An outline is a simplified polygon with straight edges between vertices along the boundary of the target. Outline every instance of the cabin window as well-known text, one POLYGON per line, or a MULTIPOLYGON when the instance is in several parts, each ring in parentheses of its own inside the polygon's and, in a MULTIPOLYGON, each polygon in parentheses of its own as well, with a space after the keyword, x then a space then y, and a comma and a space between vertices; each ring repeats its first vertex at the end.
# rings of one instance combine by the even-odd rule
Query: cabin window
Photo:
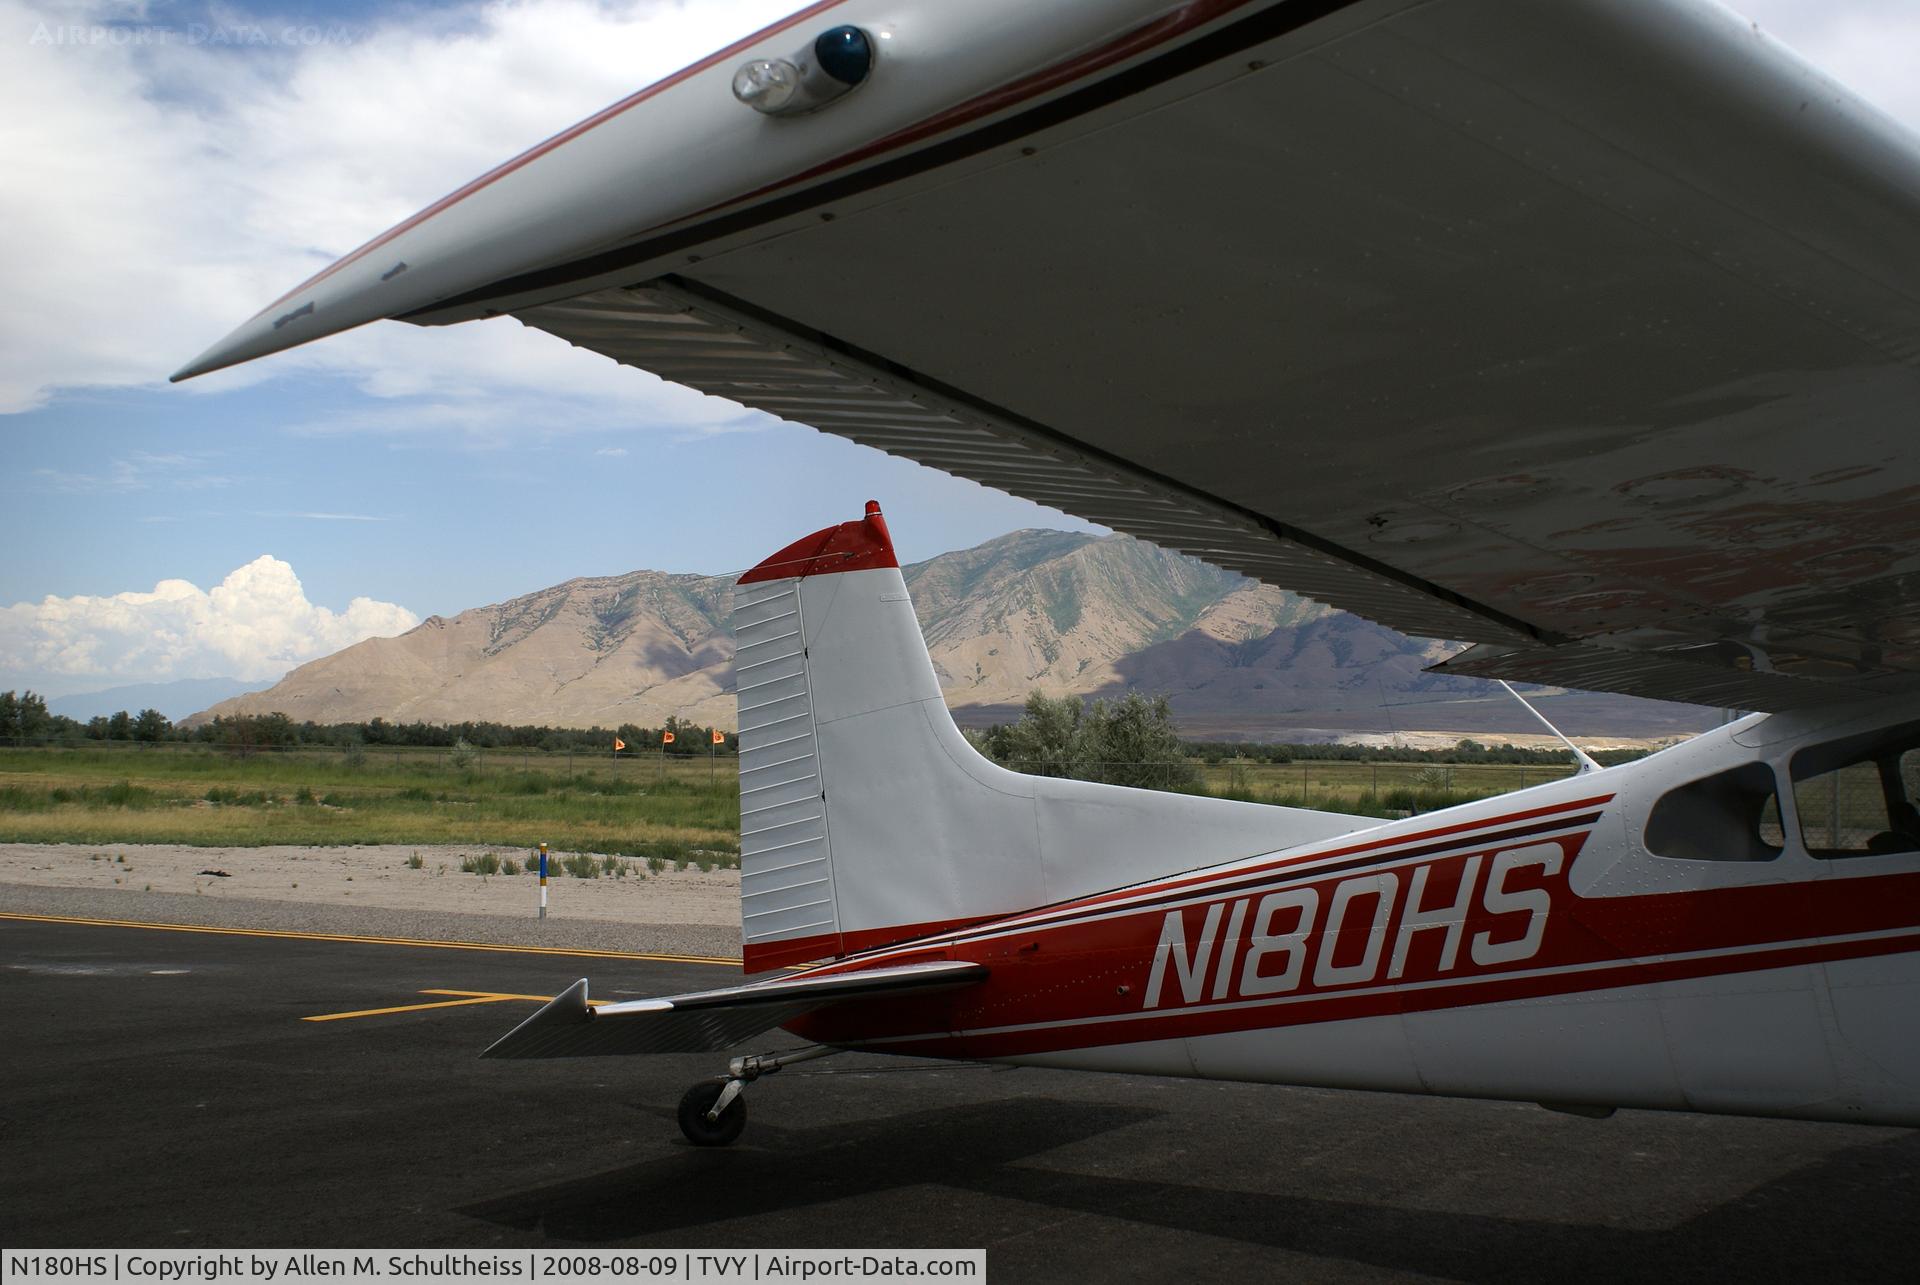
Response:
POLYGON ((1920 850, 1920 724, 1909 724, 1800 750, 1791 760, 1791 775, 1802 840, 1810 856, 1830 859, 1920 850))
POLYGON ((1773 772, 1763 764, 1751 763, 1679 787, 1665 794, 1653 807, 1645 831, 1645 845, 1654 855, 1672 859, 1702 861, 1764 861, 1779 857, 1785 845, 1773 772))

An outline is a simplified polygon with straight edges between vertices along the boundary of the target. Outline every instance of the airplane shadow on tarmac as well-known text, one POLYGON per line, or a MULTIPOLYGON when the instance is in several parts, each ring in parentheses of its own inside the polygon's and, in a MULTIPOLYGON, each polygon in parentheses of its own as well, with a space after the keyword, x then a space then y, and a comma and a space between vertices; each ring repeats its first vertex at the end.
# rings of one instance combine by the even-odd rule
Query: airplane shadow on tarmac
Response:
POLYGON ((798 1129, 753 1124, 752 1145, 724 1151, 685 1150, 673 1156, 466 1206, 458 1213, 569 1242, 615 1241, 931 1184, 1049 1207, 1389 1269, 1465 1279, 1526 1281, 1634 1275, 1743 1279, 1872 1276, 1889 1255, 1885 1234, 1913 1239, 1912 1194, 1920 1166, 1920 1133, 1844 1149, 1670 1228, 1649 1229, 1477 1215, 1054 1171, 1019 1164, 1027 1158, 1154 1118, 1159 1111, 1042 1097, 912 1112, 867 1124, 798 1129))

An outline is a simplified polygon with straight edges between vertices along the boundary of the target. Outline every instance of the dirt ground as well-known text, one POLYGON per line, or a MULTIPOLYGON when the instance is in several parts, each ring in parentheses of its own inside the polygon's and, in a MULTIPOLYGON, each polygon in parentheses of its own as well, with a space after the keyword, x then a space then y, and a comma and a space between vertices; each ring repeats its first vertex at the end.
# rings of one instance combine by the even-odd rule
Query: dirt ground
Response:
MULTIPOLYGON (((461 871, 460 862, 488 850, 464 846, 200 847, 181 845, 89 845, 0 843, 0 883, 50 888, 121 889, 129 893, 189 894, 206 897, 490 915, 532 915, 539 896, 534 874, 482 876, 461 871), (421 868, 409 865, 417 853, 421 868)), ((632 863, 640 873, 585 879, 550 873, 549 898, 553 914, 628 924, 739 924, 739 871, 732 869, 645 872, 644 864, 632 863)), ((493 850, 501 857, 525 861, 527 853, 493 850)), ((550 872, 566 854, 554 854, 550 872)))

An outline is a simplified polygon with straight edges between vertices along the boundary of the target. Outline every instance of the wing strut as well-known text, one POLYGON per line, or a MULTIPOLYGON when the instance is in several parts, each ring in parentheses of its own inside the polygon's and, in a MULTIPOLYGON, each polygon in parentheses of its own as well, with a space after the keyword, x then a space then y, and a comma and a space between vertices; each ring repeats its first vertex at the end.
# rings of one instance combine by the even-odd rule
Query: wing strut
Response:
POLYGON ((1500 686, 1568 748, 1580 765, 1575 775, 1601 770, 1601 765, 1578 747, 1515 689, 1504 680, 1496 680, 1500 686))

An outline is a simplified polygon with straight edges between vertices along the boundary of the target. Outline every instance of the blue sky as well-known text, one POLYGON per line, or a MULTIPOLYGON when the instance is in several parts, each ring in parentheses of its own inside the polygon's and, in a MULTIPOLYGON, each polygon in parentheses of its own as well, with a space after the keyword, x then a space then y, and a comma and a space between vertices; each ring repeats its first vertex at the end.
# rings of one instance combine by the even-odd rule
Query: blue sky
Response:
MULTIPOLYGON (((905 557, 919 559, 1028 525, 1083 527, 1067 517, 805 429, 666 386, 504 320, 429 332, 391 322, 176 388, 163 376, 296 281, 500 159, 797 5, 788 0, 559 0, 399 5, 350 0, 206 4, 143 0, 0 0, 0 92, 15 179, 0 191, 0 272, 10 303, 0 322, 0 422, 7 458, 0 492, 0 689, 27 685, 51 694, 214 674, 262 678, 354 640, 568 579, 645 567, 715 573, 742 568, 801 533, 882 499, 905 557)), ((1920 120, 1910 69, 1920 48, 1920 7, 1903 0, 1749 0, 1737 6, 1898 117, 1920 120)))
MULTIPOLYGON (((421 615, 452 612, 582 575, 610 574, 640 567, 709 573, 744 568, 809 529, 859 513, 866 498, 880 497, 897 513, 902 556, 918 560, 1026 525, 1079 525, 1056 513, 799 426, 752 414, 739 432, 711 433, 636 416, 577 433, 516 432, 443 423, 422 433, 328 430, 359 407, 366 395, 338 378, 280 377, 209 397, 135 388, 63 392, 43 408, 9 416, 11 464, 0 487, 6 544, 23 555, 0 561, 0 601, 119 592, 176 576, 205 586, 262 551, 292 563, 314 602, 336 603, 361 595, 405 604, 421 615)), ((405 398, 381 414, 407 414, 405 398)))

